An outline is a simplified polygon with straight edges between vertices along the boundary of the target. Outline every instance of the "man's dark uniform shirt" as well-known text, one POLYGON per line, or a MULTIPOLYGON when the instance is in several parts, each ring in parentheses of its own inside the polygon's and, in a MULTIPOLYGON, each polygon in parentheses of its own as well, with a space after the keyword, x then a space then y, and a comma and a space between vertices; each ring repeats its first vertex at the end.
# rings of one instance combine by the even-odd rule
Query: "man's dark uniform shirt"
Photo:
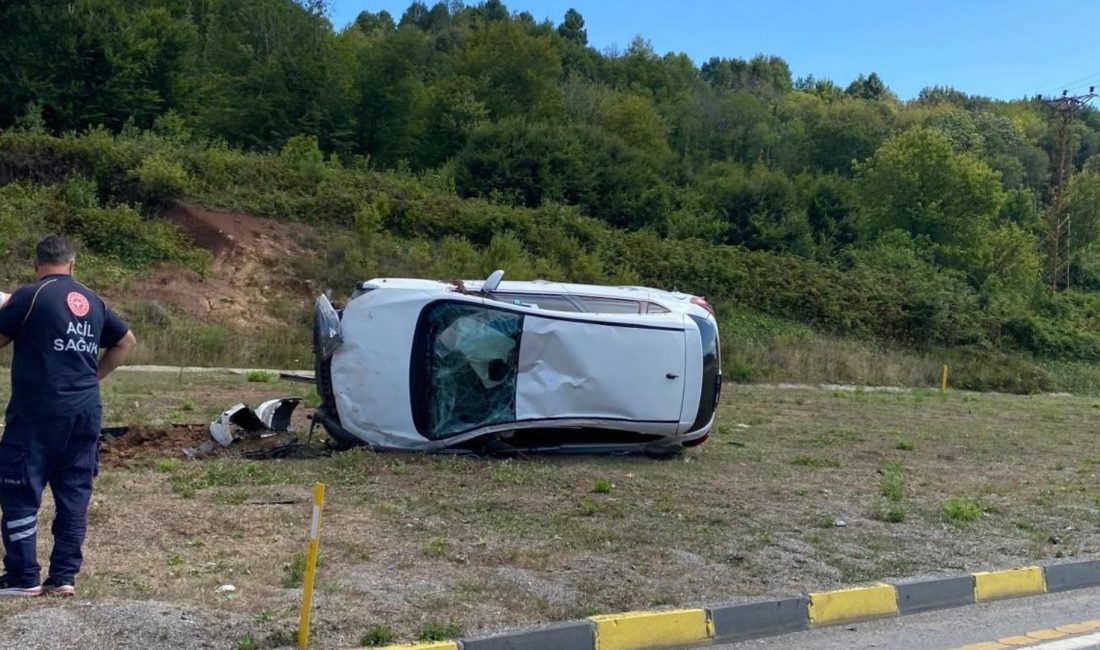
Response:
POLYGON ((68 275, 47 276, 14 292, 8 302, 0 308, 0 334, 15 340, 11 374, 11 396, 5 419, 10 422, 16 416, 23 420, 38 420, 84 412, 100 405, 99 381, 97 376, 99 351, 116 346, 129 330, 127 324, 107 306, 98 295, 68 275))

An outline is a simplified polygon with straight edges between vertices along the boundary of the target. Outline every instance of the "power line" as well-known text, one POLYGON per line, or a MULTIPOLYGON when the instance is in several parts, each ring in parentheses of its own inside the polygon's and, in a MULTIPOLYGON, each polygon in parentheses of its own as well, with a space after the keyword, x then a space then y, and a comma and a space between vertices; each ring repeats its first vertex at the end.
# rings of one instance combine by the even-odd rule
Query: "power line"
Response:
POLYGON ((1100 78, 1100 72, 1097 72, 1078 79, 1060 84, 1052 89, 1052 94, 1056 93, 1058 89, 1062 89, 1071 87, 1100 78))

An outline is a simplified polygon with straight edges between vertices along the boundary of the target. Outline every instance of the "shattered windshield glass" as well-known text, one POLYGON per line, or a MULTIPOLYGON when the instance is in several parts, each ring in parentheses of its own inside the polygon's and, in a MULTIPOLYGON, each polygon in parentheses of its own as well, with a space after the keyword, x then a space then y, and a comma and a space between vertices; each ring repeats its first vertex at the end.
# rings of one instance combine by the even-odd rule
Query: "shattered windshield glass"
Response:
POLYGON ((519 346, 523 321, 523 315, 479 306, 444 302, 429 306, 424 320, 427 348, 427 430, 421 433, 435 440, 481 426, 515 420, 515 401, 519 346))

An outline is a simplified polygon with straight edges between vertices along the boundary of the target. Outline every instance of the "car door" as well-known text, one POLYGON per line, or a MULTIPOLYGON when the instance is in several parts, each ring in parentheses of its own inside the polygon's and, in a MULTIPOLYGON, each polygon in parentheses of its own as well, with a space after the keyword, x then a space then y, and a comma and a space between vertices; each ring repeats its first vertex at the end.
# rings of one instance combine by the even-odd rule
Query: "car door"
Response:
POLYGON ((590 419, 677 423, 680 419, 684 396, 686 339, 684 317, 678 314, 642 317, 586 315, 570 318, 528 313, 524 321, 522 342, 519 353, 516 393, 516 420, 553 419, 590 419))

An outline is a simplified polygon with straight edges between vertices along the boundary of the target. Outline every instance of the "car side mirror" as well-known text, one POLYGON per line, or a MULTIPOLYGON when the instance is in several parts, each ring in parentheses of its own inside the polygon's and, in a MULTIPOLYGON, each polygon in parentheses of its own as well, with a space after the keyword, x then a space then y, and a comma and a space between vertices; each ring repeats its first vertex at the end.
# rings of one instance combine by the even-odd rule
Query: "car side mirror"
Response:
POLYGON ((504 271, 498 269, 491 274, 482 285, 482 293, 489 294, 497 290, 498 287, 504 276, 504 271))

